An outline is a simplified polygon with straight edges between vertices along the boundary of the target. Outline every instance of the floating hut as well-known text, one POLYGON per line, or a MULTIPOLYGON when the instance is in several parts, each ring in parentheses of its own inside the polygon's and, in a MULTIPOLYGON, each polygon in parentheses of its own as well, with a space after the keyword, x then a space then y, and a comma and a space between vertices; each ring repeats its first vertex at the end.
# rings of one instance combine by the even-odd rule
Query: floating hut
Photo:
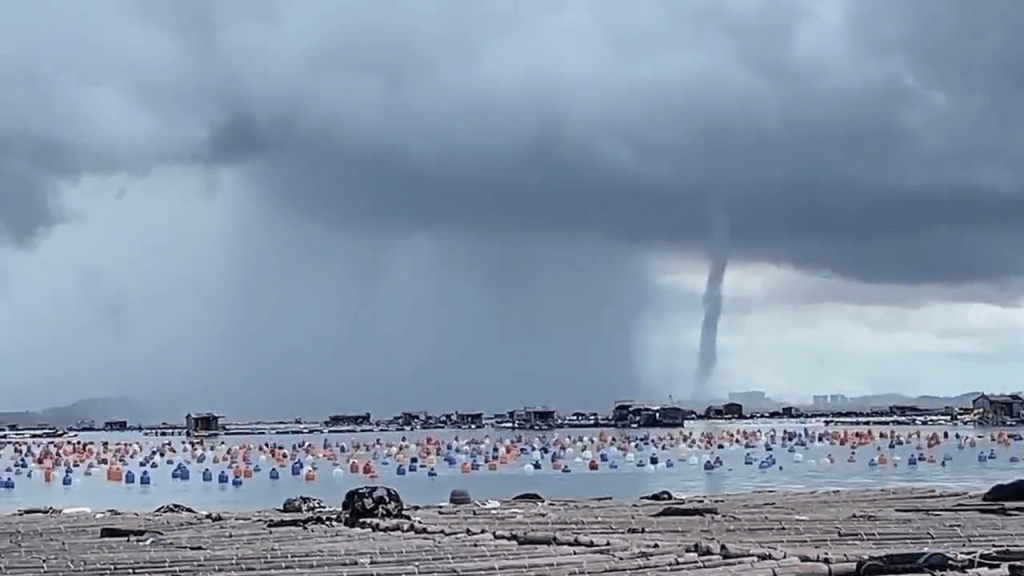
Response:
POLYGON ((103 431, 108 432, 124 432, 128 430, 128 424, 127 420, 111 420, 104 422, 103 431))
POLYGON ((189 436, 202 436, 215 435, 221 432, 220 419, 223 417, 214 413, 206 412, 208 413, 191 414, 187 414, 185 418, 186 422, 186 434, 189 436))
POLYGON ((480 411, 475 411, 471 412, 455 412, 455 425, 461 428, 478 428, 484 426, 484 412, 480 411))
POLYGON ((1024 413, 1024 398, 1017 394, 991 395, 982 393, 971 402, 977 417, 976 422, 981 425, 988 426, 998 426, 1019 423, 1024 413))

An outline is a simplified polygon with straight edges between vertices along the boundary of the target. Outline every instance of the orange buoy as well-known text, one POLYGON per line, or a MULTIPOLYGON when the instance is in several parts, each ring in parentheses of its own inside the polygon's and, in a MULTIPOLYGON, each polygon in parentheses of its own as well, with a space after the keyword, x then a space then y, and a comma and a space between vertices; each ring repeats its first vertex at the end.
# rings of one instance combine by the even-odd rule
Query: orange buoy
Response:
POLYGON ((48 482, 46 483, 52 482, 53 474, 53 469, 51 468, 45 468, 44 471, 44 482, 48 482))
POLYGON ((460 467, 461 472, 464 474, 470 473, 472 469, 471 464, 467 462, 463 462, 460 467))
POLYGON ((358 474, 360 472, 360 468, 359 463, 355 460, 354 459, 350 461, 349 467, 350 473, 358 474))
POLYGON ((371 475, 375 473, 374 467, 371 461, 366 461, 363 466, 362 471, 363 475, 371 475))
POLYGON ((316 478, 316 474, 315 470, 311 468, 307 468, 304 477, 306 481, 314 481, 316 478))
POLYGON ((556 471, 561 469, 562 465, 561 461, 557 460, 551 463, 551 469, 556 471))
POLYGON ((591 459, 588 465, 590 470, 595 471, 599 470, 599 464, 597 460, 593 459, 591 459))
POLYGON ((253 476, 253 471, 251 467, 246 466, 242 471, 242 474, 244 478, 252 478, 253 476))
POLYGON ((488 470, 491 471, 495 471, 498 469, 498 465, 499 464, 494 461, 490 461, 488 464, 488 470))

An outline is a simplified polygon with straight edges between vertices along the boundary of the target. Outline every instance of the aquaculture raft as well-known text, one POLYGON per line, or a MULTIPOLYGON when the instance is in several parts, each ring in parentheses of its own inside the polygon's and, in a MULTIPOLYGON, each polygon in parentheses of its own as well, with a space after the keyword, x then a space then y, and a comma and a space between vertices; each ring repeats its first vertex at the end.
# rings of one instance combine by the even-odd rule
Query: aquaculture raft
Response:
POLYGON ((1008 574, 1024 543, 1024 519, 1012 505, 982 503, 979 496, 922 489, 799 493, 775 492, 658 502, 608 501, 507 501, 496 507, 471 505, 409 510, 410 520, 363 520, 358 528, 346 528, 327 514, 286 514, 278 512, 235 514, 151 513, 96 516, 92 514, 40 514, 0 517, 0 572, 7 574, 195 574, 399 576, 414 574, 507 575, 635 574, 668 573, 762 576, 856 574, 858 561, 888 553, 951 551, 972 555, 976 564, 965 567, 969 574, 1008 574), (119 534, 100 538, 103 528, 119 534))

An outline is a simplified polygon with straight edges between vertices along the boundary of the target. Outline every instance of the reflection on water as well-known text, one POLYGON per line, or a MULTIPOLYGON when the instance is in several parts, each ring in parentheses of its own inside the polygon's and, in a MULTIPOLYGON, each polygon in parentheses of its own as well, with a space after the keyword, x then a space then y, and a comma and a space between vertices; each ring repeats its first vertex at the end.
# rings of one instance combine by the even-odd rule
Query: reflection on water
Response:
MULTIPOLYGON (((824 445, 810 446, 792 454, 777 446, 772 452, 779 464, 765 471, 743 463, 747 450, 736 446, 712 452, 723 459, 724 467, 710 472, 686 462, 690 452, 658 451, 660 458, 674 458, 675 467, 650 470, 620 460, 620 469, 591 471, 583 464, 569 460, 570 474, 547 469, 527 475, 523 470, 527 457, 494 471, 481 470, 466 474, 441 462, 436 478, 427 478, 424 468, 404 476, 395 475, 395 464, 379 468, 380 478, 372 481, 360 475, 335 472, 326 461, 321 464, 317 480, 309 482, 282 468, 280 480, 269 479, 269 465, 238 488, 200 481, 202 469, 209 466, 216 476, 224 464, 192 464, 190 481, 172 480, 171 464, 150 470, 152 486, 108 482, 100 470, 89 478, 76 469, 72 486, 62 486, 58 475, 50 485, 43 482, 41 474, 14 476, 16 487, 12 490, 0 490, 0 512, 31 506, 88 507, 93 509, 150 510, 164 503, 177 502, 202 510, 247 510, 277 507, 288 497, 304 493, 337 505, 347 489, 375 481, 395 487, 407 502, 421 504, 444 502, 453 488, 467 489, 475 499, 503 499, 522 492, 536 492, 551 498, 577 498, 600 497, 631 498, 662 489, 685 495, 723 493, 773 489, 800 490, 876 488, 909 484, 972 491, 983 491, 993 484, 1018 478, 1022 464, 1010 462, 1010 456, 1024 457, 1024 446, 1017 442, 1005 448, 981 437, 976 448, 958 449, 951 430, 949 440, 924 454, 934 454, 940 464, 945 454, 952 458, 944 466, 922 462, 916 466, 906 465, 909 456, 918 452, 913 443, 890 450, 883 444, 882 449, 892 460, 888 465, 870 469, 867 464, 871 455, 878 453, 876 447, 859 447, 855 464, 846 461, 850 448, 824 445), (996 459, 978 463, 978 452, 995 449, 996 459), (835 464, 825 464, 828 453, 835 457, 835 464)), ((325 436, 258 436, 225 438, 230 444, 274 442, 291 445, 304 439, 320 446, 325 436)), ((413 433, 356 435, 362 441, 397 441, 403 434, 413 440, 413 433)), ((155 439, 121 435, 80 438, 148 442, 155 439)), ((460 435, 454 431, 414 434, 449 439, 460 435)), ((354 435, 330 435, 330 442, 352 441, 354 435)), ((597 430, 575 430, 572 435, 596 436, 597 430)), ((767 453, 762 448, 751 452, 759 459, 767 453)), ((9 447, 3 454, 4 461, 12 458, 9 447)), ((973 430, 964 428, 960 434, 974 434, 973 430)), ((472 436, 481 437, 487 432, 477 431, 472 436)), ((784 424, 774 425, 780 431, 784 424)))

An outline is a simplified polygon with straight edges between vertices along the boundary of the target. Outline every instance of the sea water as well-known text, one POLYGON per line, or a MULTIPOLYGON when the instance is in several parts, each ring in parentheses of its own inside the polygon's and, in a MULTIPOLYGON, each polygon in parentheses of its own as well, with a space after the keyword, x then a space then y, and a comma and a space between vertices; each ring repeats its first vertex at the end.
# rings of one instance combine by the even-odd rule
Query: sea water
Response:
MULTIPOLYGON (((403 476, 396 475, 397 461, 386 466, 376 460, 378 479, 350 473, 343 457, 339 459, 343 473, 336 474, 330 462, 320 461, 315 481, 291 475, 290 465, 280 469, 280 480, 270 480, 271 462, 260 463, 262 469, 237 487, 215 481, 220 470, 229 470, 227 463, 213 464, 211 460, 190 464, 191 478, 185 482, 170 477, 174 466, 161 462, 157 469, 148 468, 153 483, 148 486, 107 481, 102 467, 85 477, 84 468, 74 468, 72 485, 62 486, 63 469, 55 469, 52 483, 44 483, 42 471, 35 469, 32 478, 0 472, 16 482, 14 490, 0 490, 0 513, 27 507, 87 507, 93 510, 148 511, 172 501, 205 511, 241 511, 279 507, 286 498, 302 494, 321 498, 328 504, 339 505, 347 489, 368 484, 384 484, 396 488, 408 504, 429 504, 447 501, 451 489, 467 489, 474 499, 504 499, 523 492, 535 492, 549 498, 635 497, 663 489, 682 495, 715 494, 763 490, 821 490, 878 488, 909 485, 982 492, 993 484, 1020 478, 1023 464, 1010 462, 1011 455, 1024 459, 1024 441, 1004 447, 979 436, 975 448, 958 449, 954 434, 974 435, 975 429, 942 427, 922 429, 922 438, 932 431, 949 431, 950 438, 933 449, 916 450, 917 440, 890 450, 886 440, 856 449, 856 463, 847 462, 851 448, 835 445, 813 445, 791 453, 776 444, 771 452, 733 447, 710 451, 689 450, 700 462, 692 466, 677 448, 656 452, 663 462, 667 457, 676 461, 672 468, 642 469, 618 456, 619 469, 611 470, 605 462, 597 472, 571 458, 563 461, 573 472, 552 471, 548 457, 543 460, 544 470, 527 473, 522 469, 530 460, 528 455, 490 472, 485 467, 467 474, 439 459, 436 477, 428 477, 426 465, 403 476), (935 455, 937 462, 907 466, 909 455, 921 452, 935 455), (703 469, 704 455, 721 457, 725 465, 710 472, 703 469), (868 460, 879 453, 877 446, 891 460, 886 466, 868 467, 868 460), (759 470, 757 463, 770 452, 778 463, 767 470, 759 470), (980 463, 977 454, 994 448, 997 458, 980 463), (201 472, 210 467, 214 482, 202 482, 201 472), (754 453, 755 465, 744 465, 746 452, 754 453), (824 463, 829 453, 836 459, 833 465, 824 463), (952 459, 940 465, 947 453, 952 459)), ((290 436, 223 436, 227 445, 275 443, 287 446, 304 441, 320 447, 325 438, 333 442, 398 441, 403 435, 410 441, 428 436, 441 439, 513 436, 509 430, 435 431, 290 436)), ((74 440, 155 443, 171 440, 177 446, 183 438, 144 437, 130 434, 85 434, 74 440)), ((778 422, 768 426, 743 424, 745 428, 803 429, 802 425, 778 422)), ((597 436, 598 430, 556 430, 560 436, 597 436)), ((11 447, 2 451, 3 462, 11 462, 11 447)), ((143 468, 126 466, 138 477, 143 468)), ((650 455, 650 449, 638 453, 638 459, 650 455)), ((739 426, 719 425, 718 429, 735 429, 739 426)), ((651 436, 668 432, 650 429, 651 436)), ((905 434, 911 430, 903 426, 896 431, 905 434)), ((607 430, 607 434, 620 435, 623 431, 607 430)), ((873 427, 876 432, 890 427, 873 427)))

